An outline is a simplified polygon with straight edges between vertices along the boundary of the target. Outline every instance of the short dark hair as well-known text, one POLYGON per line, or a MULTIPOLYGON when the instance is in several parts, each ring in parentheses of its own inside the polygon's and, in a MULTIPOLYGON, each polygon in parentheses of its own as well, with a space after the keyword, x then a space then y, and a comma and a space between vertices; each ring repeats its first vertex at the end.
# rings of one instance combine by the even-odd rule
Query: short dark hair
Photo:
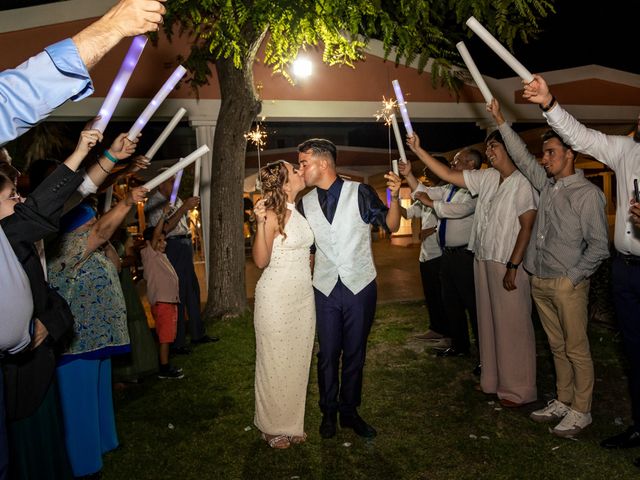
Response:
POLYGON ((474 169, 480 169, 484 160, 484 155, 478 150, 474 148, 466 148, 461 151, 468 158, 472 160, 474 165, 474 169))
POLYGON ((560 142, 565 148, 573 151, 573 150, 562 138, 558 133, 551 129, 549 129, 542 134, 541 138, 543 143, 550 139, 555 138, 559 140, 560 142))
POLYGON ((485 140, 486 145, 487 144, 491 141, 496 141, 503 145, 506 148, 504 140, 499 130, 496 129, 488 134, 485 140))
POLYGON ((337 158, 337 150, 335 144, 328 140, 324 139, 317 138, 309 139, 298 145, 298 152, 303 153, 307 153, 310 149, 315 155, 326 156, 330 156, 335 165, 337 158))

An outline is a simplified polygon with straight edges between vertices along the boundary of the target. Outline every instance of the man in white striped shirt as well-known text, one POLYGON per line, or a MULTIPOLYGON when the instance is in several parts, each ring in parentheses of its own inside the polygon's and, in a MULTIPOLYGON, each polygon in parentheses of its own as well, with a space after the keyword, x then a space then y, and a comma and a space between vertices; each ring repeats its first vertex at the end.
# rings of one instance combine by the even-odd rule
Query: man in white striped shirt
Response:
POLYGON ((624 432, 602 441, 601 445, 606 448, 627 448, 640 446, 640 320, 638 312, 640 311, 640 229, 633 224, 633 213, 629 215, 629 204, 633 194, 633 180, 640 178, 640 137, 637 130, 633 137, 625 136, 607 135, 584 126, 560 106, 542 77, 535 75, 533 81, 525 86, 523 97, 531 102, 539 105, 549 125, 576 151, 590 155, 611 168, 616 173, 617 189, 617 203, 614 242, 617 251, 612 264, 612 274, 613 296, 617 317, 631 368, 629 382, 632 406, 633 424, 624 432))
POLYGON ((577 154, 551 129, 543 135, 543 158, 540 164, 521 139, 505 121, 497 101, 493 99, 488 108, 495 120, 510 155, 516 165, 540 194, 538 212, 524 261, 524 267, 531 275, 531 291, 554 358, 556 377, 557 399, 550 400, 546 407, 531 413, 530 418, 537 422, 560 421, 552 432, 560 437, 572 437, 591 424, 591 404, 594 381, 594 373, 587 332, 588 310, 589 278, 609 255, 607 218, 605 212, 606 200, 601 190, 584 177, 582 170, 576 170, 574 163, 577 154))

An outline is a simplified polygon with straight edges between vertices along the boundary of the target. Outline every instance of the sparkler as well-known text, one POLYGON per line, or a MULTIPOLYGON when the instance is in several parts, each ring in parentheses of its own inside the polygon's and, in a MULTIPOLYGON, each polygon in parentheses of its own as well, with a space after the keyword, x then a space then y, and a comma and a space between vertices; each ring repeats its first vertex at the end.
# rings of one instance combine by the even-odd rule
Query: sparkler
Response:
POLYGON ((267 135, 266 131, 262 129, 260 124, 258 123, 255 128, 255 130, 251 130, 244 135, 247 140, 255 145, 257 149, 258 167, 258 173, 256 179, 256 190, 261 192, 262 188, 260 178, 261 161, 260 156, 260 152, 262 148, 266 145, 266 141, 267 135))

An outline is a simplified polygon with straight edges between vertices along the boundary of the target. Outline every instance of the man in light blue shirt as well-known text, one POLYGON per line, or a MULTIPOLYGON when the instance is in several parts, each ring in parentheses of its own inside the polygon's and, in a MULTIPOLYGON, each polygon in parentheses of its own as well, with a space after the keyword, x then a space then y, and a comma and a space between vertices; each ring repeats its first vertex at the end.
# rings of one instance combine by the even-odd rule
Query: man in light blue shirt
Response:
POLYGON ((80 100, 93 93, 93 86, 88 71, 110 50, 123 38, 158 30, 165 9, 162 3, 167 0, 119 0, 105 15, 70 39, 64 40, 48 47, 42 52, 15 68, 0 72, 0 145, 20 136, 69 99, 76 101, 80 100))

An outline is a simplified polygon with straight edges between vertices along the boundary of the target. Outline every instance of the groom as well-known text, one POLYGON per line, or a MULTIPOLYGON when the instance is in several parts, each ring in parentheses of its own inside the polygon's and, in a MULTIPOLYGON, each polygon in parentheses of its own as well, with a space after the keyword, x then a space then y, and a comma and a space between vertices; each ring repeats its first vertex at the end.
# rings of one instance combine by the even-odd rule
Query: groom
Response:
POLYGON ((371 250, 371 225, 384 228, 390 232, 396 231, 400 224, 399 191, 401 180, 390 171, 385 177, 392 196, 391 207, 387 208, 370 185, 344 180, 336 172, 336 146, 326 139, 310 139, 298 146, 299 171, 303 175, 307 187, 316 187, 303 197, 298 206, 299 211, 305 216, 315 236, 315 260, 313 277, 319 346, 318 360, 319 403, 323 416, 319 432, 323 439, 335 436, 338 411, 342 428, 351 428, 360 436, 369 438, 376 437, 376 430, 358 415, 357 408, 360 404, 367 338, 374 319, 377 299, 376 273, 371 250), (339 376, 341 358, 342 362, 341 380, 339 376))

